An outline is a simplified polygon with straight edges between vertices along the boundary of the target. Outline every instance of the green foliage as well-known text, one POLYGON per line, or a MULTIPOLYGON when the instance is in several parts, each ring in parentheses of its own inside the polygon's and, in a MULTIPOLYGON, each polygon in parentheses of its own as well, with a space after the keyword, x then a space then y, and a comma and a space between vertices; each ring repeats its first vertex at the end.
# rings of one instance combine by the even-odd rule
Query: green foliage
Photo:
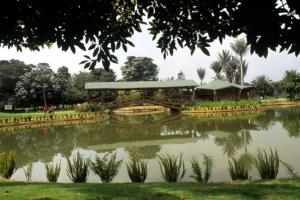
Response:
POLYGON ((162 178, 167 182, 177 182, 182 180, 186 172, 186 170, 184 162, 181 153, 179 156, 169 155, 171 154, 168 154, 164 155, 158 155, 160 168, 162 174, 162 178))
POLYGON ((259 148, 258 147, 257 154, 255 160, 256 167, 262 179, 276 179, 279 169, 279 157, 278 153, 276 149, 273 151, 270 147, 270 154, 268 155, 264 149, 262 150, 259 148))
POLYGON ((53 183, 57 182, 58 178, 60 174, 61 168, 61 163, 57 163, 55 166, 54 163, 47 163, 49 162, 45 163, 46 176, 49 182, 53 182, 53 183))
POLYGON ((75 107, 75 111, 80 112, 87 112, 91 111, 91 105, 89 103, 85 102, 86 103, 77 104, 75 107))
POLYGON ((212 157, 205 154, 203 154, 203 157, 202 168, 200 162, 194 158, 193 159, 191 162, 193 173, 194 174, 190 176, 198 182, 200 182, 207 183, 211 177, 213 169, 213 167, 214 163, 212 157), (204 168, 204 173, 202 173, 202 171, 204 168))
POLYGON ((89 172, 89 161, 88 159, 84 159, 82 155, 78 151, 76 156, 74 156, 72 162, 68 157, 67 160, 67 175, 71 180, 71 181, 75 183, 86 182, 89 172))
POLYGON ((95 161, 96 162, 91 162, 91 168, 95 174, 97 174, 100 178, 102 182, 107 183, 111 182, 113 179, 118 173, 120 167, 123 161, 124 160, 117 160, 116 157, 116 153, 113 153, 109 159, 107 153, 103 158, 97 157, 95 161))
POLYGON ((13 151, 7 151, 9 152, 4 152, 0 154, 0 173, 1 177, 6 179, 10 179, 10 177, 14 174, 17 169, 16 168, 16 160, 15 162, 16 157, 16 153, 13 151))
POLYGON ((33 168, 33 164, 32 161, 29 161, 28 165, 27 165, 26 169, 23 169, 24 171, 25 176, 27 181, 31 181, 33 168))
POLYGON ((289 98, 295 98, 298 93, 299 95, 300 91, 300 73, 295 70, 287 70, 281 82, 282 88, 289 94, 289 98))
POLYGON ((126 164, 127 168, 127 171, 130 178, 133 183, 142 183, 146 181, 148 171, 147 170, 147 162, 144 160, 140 159, 135 156, 133 157, 132 157, 130 162, 126 164))
POLYGON ((281 160, 280 161, 280 162, 286 170, 290 177, 295 178, 300 178, 299 174, 296 172, 295 173, 295 168, 289 164, 281 160))
POLYGON ((247 180, 249 179, 248 174, 248 169, 244 162, 241 159, 237 160, 235 158, 231 158, 231 162, 230 160, 228 161, 229 165, 228 170, 231 177, 233 181, 238 180, 247 180))
POLYGON ((116 81, 116 75, 114 71, 112 69, 106 70, 103 68, 96 68, 92 70, 91 73, 95 81, 106 82, 111 82, 116 81))
POLYGON ((273 94, 273 88, 271 84, 272 80, 266 76, 265 75, 261 75, 256 77, 252 80, 252 83, 254 86, 256 90, 255 90, 258 95, 263 97, 270 96, 273 94))
POLYGON ((127 60, 124 65, 124 66, 121 67, 122 74, 123 76, 123 80, 128 81, 151 81, 158 80, 158 68, 156 64, 154 64, 152 59, 147 57, 139 57, 130 56, 126 58, 128 59, 127 60))

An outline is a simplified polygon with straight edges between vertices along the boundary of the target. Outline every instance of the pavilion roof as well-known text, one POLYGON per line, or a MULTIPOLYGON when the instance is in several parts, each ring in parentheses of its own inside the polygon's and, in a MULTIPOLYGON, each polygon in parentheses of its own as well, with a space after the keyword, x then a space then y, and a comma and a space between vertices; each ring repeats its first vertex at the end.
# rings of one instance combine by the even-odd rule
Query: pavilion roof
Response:
POLYGON ((195 81, 191 80, 170 80, 166 81, 138 81, 118 82, 86 82, 85 85, 85 89, 88 90, 121 90, 132 89, 130 90, 137 89, 154 89, 175 88, 194 88, 198 86, 198 85, 195 81))
POLYGON ((202 90, 220 90, 228 88, 233 88, 231 87, 241 89, 252 88, 252 86, 248 86, 236 84, 221 80, 214 80, 212 81, 207 84, 200 86, 199 86, 195 89, 202 90))

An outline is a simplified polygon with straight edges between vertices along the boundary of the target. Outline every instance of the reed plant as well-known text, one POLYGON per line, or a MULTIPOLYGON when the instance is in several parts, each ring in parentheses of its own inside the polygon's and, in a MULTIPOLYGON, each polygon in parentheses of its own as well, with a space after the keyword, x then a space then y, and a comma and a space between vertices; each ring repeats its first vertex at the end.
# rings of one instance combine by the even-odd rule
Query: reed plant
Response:
POLYGON ((126 164, 127 168, 127 171, 130 178, 133 183, 144 183, 147 177, 147 163, 146 161, 141 159, 136 156, 133 156, 130 162, 126 164))
POLYGON ((89 159, 85 159, 78 151, 76 155, 76 156, 73 157, 72 162, 68 157, 67 160, 67 175, 71 180, 71 181, 75 183, 86 182, 88 177, 89 171, 89 159))
POLYGON ((96 162, 91 162, 91 168, 93 172, 99 176, 102 182, 107 183, 111 182, 113 179, 118 173, 120 167, 123 161, 124 160, 117 160, 116 155, 116 153, 113 153, 109 159, 109 154, 106 154, 103 158, 97 157, 95 161, 96 162))
POLYGON ((171 154, 167 154, 165 155, 160 155, 158 156, 159 160, 159 164, 162 175, 162 178, 167 182, 177 182, 182 180, 186 172, 186 170, 184 162, 181 153, 179 156, 169 155, 171 154))
POLYGON ((29 161, 27 167, 24 169, 23 170, 27 181, 31 181, 32 177, 33 168, 33 164, 32 161, 29 161))
POLYGON ((228 170, 232 180, 234 181, 237 180, 247 180, 249 179, 248 172, 248 168, 245 163, 244 163, 242 159, 238 159, 238 160, 234 158, 231 158, 231 162, 230 160, 228 161, 229 165, 228 170))
POLYGON ((277 176, 279 171, 279 157, 278 153, 276 149, 273 151, 270 147, 270 154, 268 155, 264 149, 262 149, 258 148, 257 153, 255 160, 255 164, 258 171, 262 179, 276 179, 277 176))
POLYGON ((10 179, 13 174, 14 174, 17 169, 16 168, 16 163, 15 158, 16 160, 16 155, 15 151, 7 151, 9 152, 4 152, 0 154, 0 174, 2 178, 6 179, 10 179))
POLYGON ((55 165, 53 164, 55 163, 47 163, 49 162, 45 163, 46 176, 49 182, 56 183, 60 174, 61 168, 61 164, 60 162, 55 165))
POLYGON ((194 158, 193 159, 191 162, 192 169, 193 173, 190 177, 194 179, 198 182, 207 183, 211 177, 212 176, 213 168, 214 164, 212 156, 209 156, 205 154, 203 154, 203 156, 202 167, 199 161, 194 158))

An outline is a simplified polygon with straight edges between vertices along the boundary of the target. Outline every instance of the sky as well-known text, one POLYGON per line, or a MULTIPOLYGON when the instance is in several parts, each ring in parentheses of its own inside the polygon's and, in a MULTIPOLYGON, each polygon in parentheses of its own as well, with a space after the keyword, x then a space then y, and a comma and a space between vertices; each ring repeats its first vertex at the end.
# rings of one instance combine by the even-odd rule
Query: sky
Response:
MULTIPOLYGON (((207 56, 198 49, 197 49, 192 56, 189 49, 178 47, 178 50, 172 55, 164 59, 159 48, 156 48, 156 42, 152 41, 152 37, 144 26, 141 33, 136 32, 130 40, 135 44, 135 47, 128 47, 128 51, 124 52, 122 48, 115 53, 120 62, 117 64, 112 64, 111 67, 116 73, 118 78, 121 78, 121 73, 120 68, 126 60, 127 56, 143 56, 152 58, 159 68, 159 78, 164 79, 172 77, 176 78, 179 71, 182 71, 185 75, 186 79, 192 79, 198 82, 200 82, 196 72, 197 68, 201 67, 206 69, 206 76, 203 82, 208 82, 212 80, 214 73, 209 67, 211 62, 217 59, 218 54, 224 49, 230 50, 230 45, 235 39, 227 37, 221 45, 219 41, 213 42, 209 48, 210 56, 207 56)), ((23 61, 27 64, 37 64, 43 62, 49 63, 52 69, 55 71, 62 66, 67 66, 72 74, 81 71, 89 71, 84 69, 83 66, 78 64, 84 59, 83 55, 90 55, 92 52, 85 52, 77 48, 75 55, 70 50, 65 52, 57 48, 55 44, 50 49, 46 48, 39 51, 32 51, 25 49, 21 52, 17 52, 16 48, 0 48, 0 60, 6 60, 15 59, 23 61)), ((249 82, 258 75, 265 75, 275 81, 280 80, 286 70, 293 69, 300 70, 300 56, 297 57, 293 54, 289 54, 286 52, 275 52, 270 50, 267 58, 257 56, 256 54, 248 54, 245 58, 249 64, 248 71, 245 77, 245 82, 249 82)), ((102 67, 101 62, 95 67, 102 67)))

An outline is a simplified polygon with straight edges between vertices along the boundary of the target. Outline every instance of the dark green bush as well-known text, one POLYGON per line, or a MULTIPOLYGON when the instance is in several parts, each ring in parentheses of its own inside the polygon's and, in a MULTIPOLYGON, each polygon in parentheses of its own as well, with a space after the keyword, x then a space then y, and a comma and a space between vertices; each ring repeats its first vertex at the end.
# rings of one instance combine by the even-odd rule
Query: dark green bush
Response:
POLYGON ((268 155, 264 149, 262 150, 259 148, 258 147, 257 154, 257 155, 255 159, 256 168, 257 168, 260 175, 262 179, 276 179, 277 176, 279 171, 279 158, 278 153, 276 149, 273 151, 270 147, 270 154, 268 155))
POLYGON ((163 179, 167 182, 177 182, 182 180, 186 172, 186 170, 184 162, 182 158, 182 154, 179 155, 181 156, 176 156, 168 154, 164 155, 159 155, 159 162, 160 168, 162 175, 163 179))
POLYGON ((127 171, 130 178, 132 182, 138 183, 142 183, 146 180, 147 176, 147 162, 136 157, 132 157, 130 162, 126 164, 127 168, 127 171))
POLYGON ((231 158, 231 162, 230 160, 228 161, 229 165, 228 170, 231 177, 233 181, 238 180, 247 180, 249 179, 248 174, 248 168, 245 164, 242 159, 236 160, 235 158, 231 158))
POLYGON ((17 169, 16 168, 16 163, 15 159, 16 157, 16 153, 13 151, 9 151, 7 152, 3 152, 5 153, 0 154, 0 173, 1 177, 6 179, 10 179, 10 177, 14 174, 17 169))
POLYGON ((89 161, 88 159, 84 159, 82 155, 78 152, 77 151, 77 155, 73 157, 73 158, 72 162, 68 157, 67 160, 67 176, 75 183, 86 182, 89 172, 89 161))

